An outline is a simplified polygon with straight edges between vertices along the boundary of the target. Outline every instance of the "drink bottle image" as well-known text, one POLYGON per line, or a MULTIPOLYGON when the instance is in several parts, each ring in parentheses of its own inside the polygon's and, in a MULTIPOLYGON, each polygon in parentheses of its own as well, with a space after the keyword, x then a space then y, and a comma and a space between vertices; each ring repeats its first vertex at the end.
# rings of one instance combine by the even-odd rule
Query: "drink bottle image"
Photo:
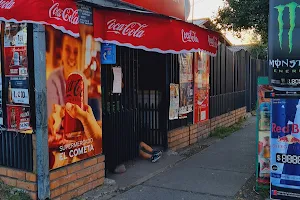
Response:
POLYGON ((8 86, 8 103, 11 104, 12 102, 12 94, 11 81, 9 81, 8 86))
MULTIPOLYGON (((84 79, 82 75, 78 73, 73 73, 71 74, 70 74, 66 83, 66 95, 65 104, 70 103, 74 104, 78 106, 82 109, 84 109, 84 89, 85 91, 84 79)), ((83 132, 83 127, 81 122, 77 119, 72 118, 66 111, 66 113, 64 121, 64 130, 65 134, 72 135, 71 137, 81 136, 80 135, 82 130, 83 132)))
POLYGON ((14 66, 15 65, 20 65, 20 57, 19 52, 15 51, 13 55, 14 66))

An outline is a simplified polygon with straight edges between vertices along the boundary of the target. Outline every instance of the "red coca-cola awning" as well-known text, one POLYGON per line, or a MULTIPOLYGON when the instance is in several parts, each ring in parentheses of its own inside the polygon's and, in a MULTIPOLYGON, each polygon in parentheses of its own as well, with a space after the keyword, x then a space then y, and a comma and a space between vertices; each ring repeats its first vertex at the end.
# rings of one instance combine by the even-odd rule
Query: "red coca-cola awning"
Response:
POLYGON ((182 53, 203 51, 211 55, 215 55, 218 47, 218 33, 206 30, 192 24, 177 20, 149 15, 116 11, 95 10, 94 11, 94 36, 97 41, 112 43, 119 45, 124 46, 162 53, 182 53))
POLYGON ((71 35, 75 37, 79 37, 79 29, 78 22, 79 24, 78 10, 76 4, 73 0, 0 0, 0 20, 8 22, 31 23, 36 23, 50 25, 57 29, 61 30, 63 32, 71 35))

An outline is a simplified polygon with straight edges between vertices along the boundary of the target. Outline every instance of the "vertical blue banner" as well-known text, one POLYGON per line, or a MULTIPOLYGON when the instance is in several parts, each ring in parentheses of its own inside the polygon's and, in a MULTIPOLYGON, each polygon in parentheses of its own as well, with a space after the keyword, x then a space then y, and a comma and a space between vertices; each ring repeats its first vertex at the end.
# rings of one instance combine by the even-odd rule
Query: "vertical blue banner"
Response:
POLYGON ((272 102, 271 127, 271 194, 271 198, 278 199, 300 199, 300 130, 300 103, 299 99, 273 99, 272 102))

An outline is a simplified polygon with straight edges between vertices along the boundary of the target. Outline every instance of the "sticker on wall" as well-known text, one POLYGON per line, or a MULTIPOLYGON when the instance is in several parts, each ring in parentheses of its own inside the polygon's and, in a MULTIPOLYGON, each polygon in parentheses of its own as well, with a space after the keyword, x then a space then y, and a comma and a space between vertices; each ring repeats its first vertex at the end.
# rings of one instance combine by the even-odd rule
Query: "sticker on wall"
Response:
POLYGON ((101 45, 101 63, 104 64, 116 64, 116 46, 115 44, 103 43, 101 45))

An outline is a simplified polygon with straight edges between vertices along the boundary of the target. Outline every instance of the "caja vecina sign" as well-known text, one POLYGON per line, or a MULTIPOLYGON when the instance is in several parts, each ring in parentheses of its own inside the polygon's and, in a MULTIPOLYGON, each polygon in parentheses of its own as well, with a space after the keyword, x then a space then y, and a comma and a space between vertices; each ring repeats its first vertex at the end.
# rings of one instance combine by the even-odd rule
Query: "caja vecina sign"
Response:
POLYGON ((270 80, 271 84, 276 90, 287 91, 300 91, 300 0, 295 1, 281 0, 270 0, 269 34, 269 58, 270 80))

